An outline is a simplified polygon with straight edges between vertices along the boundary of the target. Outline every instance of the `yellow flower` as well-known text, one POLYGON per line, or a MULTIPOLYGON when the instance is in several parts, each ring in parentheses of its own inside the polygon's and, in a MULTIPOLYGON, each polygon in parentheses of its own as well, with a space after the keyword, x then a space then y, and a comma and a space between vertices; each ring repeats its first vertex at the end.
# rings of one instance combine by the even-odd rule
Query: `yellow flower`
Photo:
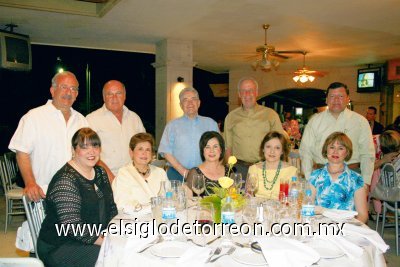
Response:
POLYGON ((226 189, 232 186, 234 182, 233 179, 232 179, 228 177, 224 176, 225 177, 222 177, 218 179, 218 183, 220 184, 222 188, 226 189))
POLYGON ((237 163, 237 160, 235 156, 230 156, 228 159, 228 163, 231 167, 232 166, 237 163))

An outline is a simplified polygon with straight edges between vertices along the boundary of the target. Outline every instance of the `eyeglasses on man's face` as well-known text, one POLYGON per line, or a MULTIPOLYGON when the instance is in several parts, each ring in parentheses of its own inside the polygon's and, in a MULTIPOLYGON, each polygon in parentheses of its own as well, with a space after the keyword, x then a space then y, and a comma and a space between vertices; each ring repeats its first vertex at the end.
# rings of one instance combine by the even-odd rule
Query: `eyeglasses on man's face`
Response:
POLYGON ((63 84, 59 85, 57 87, 64 91, 68 90, 71 91, 77 92, 79 91, 79 87, 75 86, 70 86, 63 84))

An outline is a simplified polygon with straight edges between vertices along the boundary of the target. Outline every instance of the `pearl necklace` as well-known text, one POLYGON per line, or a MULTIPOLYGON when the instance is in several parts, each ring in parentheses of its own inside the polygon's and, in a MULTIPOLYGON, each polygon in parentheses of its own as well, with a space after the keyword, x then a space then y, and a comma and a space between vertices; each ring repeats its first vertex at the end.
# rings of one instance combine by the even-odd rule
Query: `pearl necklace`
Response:
POLYGON ((276 171, 275 175, 272 181, 270 181, 267 179, 266 172, 266 165, 265 160, 263 164, 263 169, 262 173, 263 177, 264 187, 266 190, 272 190, 276 182, 280 172, 282 164, 282 161, 279 161, 278 168, 276 171), (267 186, 267 182, 272 184, 268 187, 267 186))
POLYGON ((334 172, 330 171, 329 166, 329 165, 328 163, 327 169, 329 173, 330 174, 334 175, 344 172, 344 168, 334 172))
POLYGON ((89 172, 83 170, 75 161, 76 160, 71 160, 70 163, 71 166, 79 173, 84 177, 89 180, 93 180, 95 175, 94 168, 91 168, 90 173, 87 173, 89 172))

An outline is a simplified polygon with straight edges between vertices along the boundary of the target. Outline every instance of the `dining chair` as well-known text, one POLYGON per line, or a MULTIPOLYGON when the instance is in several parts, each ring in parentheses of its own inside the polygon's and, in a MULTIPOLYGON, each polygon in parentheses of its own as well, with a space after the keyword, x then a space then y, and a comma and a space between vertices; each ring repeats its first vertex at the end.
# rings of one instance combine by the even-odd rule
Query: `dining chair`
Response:
POLYGON ((13 177, 12 165, 7 159, 5 155, 0 156, 0 172, 1 180, 5 195, 6 206, 5 227, 5 234, 7 231, 8 225, 11 221, 12 216, 21 215, 25 214, 24 207, 22 202, 23 190, 22 188, 18 187, 14 184, 13 179, 15 175, 13 177))
POLYGON ((43 262, 39 259, 28 257, 19 257, 17 258, 0 258, 0 266, 4 266, 23 267, 27 267, 25 266, 34 267, 44 267, 44 266, 43 262))
POLYGON ((377 225, 376 230, 378 227, 380 217, 382 217, 381 235, 383 239, 384 233, 384 227, 395 227, 396 239, 396 255, 399 255, 399 217, 400 211, 399 207, 400 195, 400 177, 396 173, 393 164, 387 162, 382 168, 378 183, 373 192, 371 196, 382 201, 382 215, 377 214, 377 219, 376 221, 377 225), (396 223, 386 224, 386 217, 393 217, 395 222, 396 223), (388 210, 394 213, 394 216, 388 216, 387 214, 388 210))
POLYGON ((31 200, 25 195, 23 195, 23 202, 24 206, 31 235, 32 241, 35 251, 36 257, 39 258, 37 252, 37 238, 38 238, 42 223, 45 217, 44 201, 43 199, 39 200, 41 201, 35 202, 31 200))
MULTIPOLYGON (((4 159, 6 164, 7 170, 9 174, 12 179, 16 177, 18 172, 18 165, 16 159, 16 153, 12 152, 8 152, 4 154, 4 159)), ((17 188, 19 186, 16 186, 13 182, 13 186, 17 188)))

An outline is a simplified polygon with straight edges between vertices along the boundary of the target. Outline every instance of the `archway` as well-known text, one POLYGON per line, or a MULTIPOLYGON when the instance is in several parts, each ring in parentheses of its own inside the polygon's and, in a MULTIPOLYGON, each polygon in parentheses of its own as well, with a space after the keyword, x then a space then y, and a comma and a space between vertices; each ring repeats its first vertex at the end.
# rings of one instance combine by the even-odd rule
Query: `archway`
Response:
POLYGON ((301 120, 302 122, 307 123, 308 119, 316 110, 321 111, 326 106, 325 99, 325 90, 316 88, 286 88, 288 89, 283 89, 270 94, 263 95, 256 101, 260 104, 271 108, 276 110, 281 117, 285 111, 290 111, 296 118, 301 120))

